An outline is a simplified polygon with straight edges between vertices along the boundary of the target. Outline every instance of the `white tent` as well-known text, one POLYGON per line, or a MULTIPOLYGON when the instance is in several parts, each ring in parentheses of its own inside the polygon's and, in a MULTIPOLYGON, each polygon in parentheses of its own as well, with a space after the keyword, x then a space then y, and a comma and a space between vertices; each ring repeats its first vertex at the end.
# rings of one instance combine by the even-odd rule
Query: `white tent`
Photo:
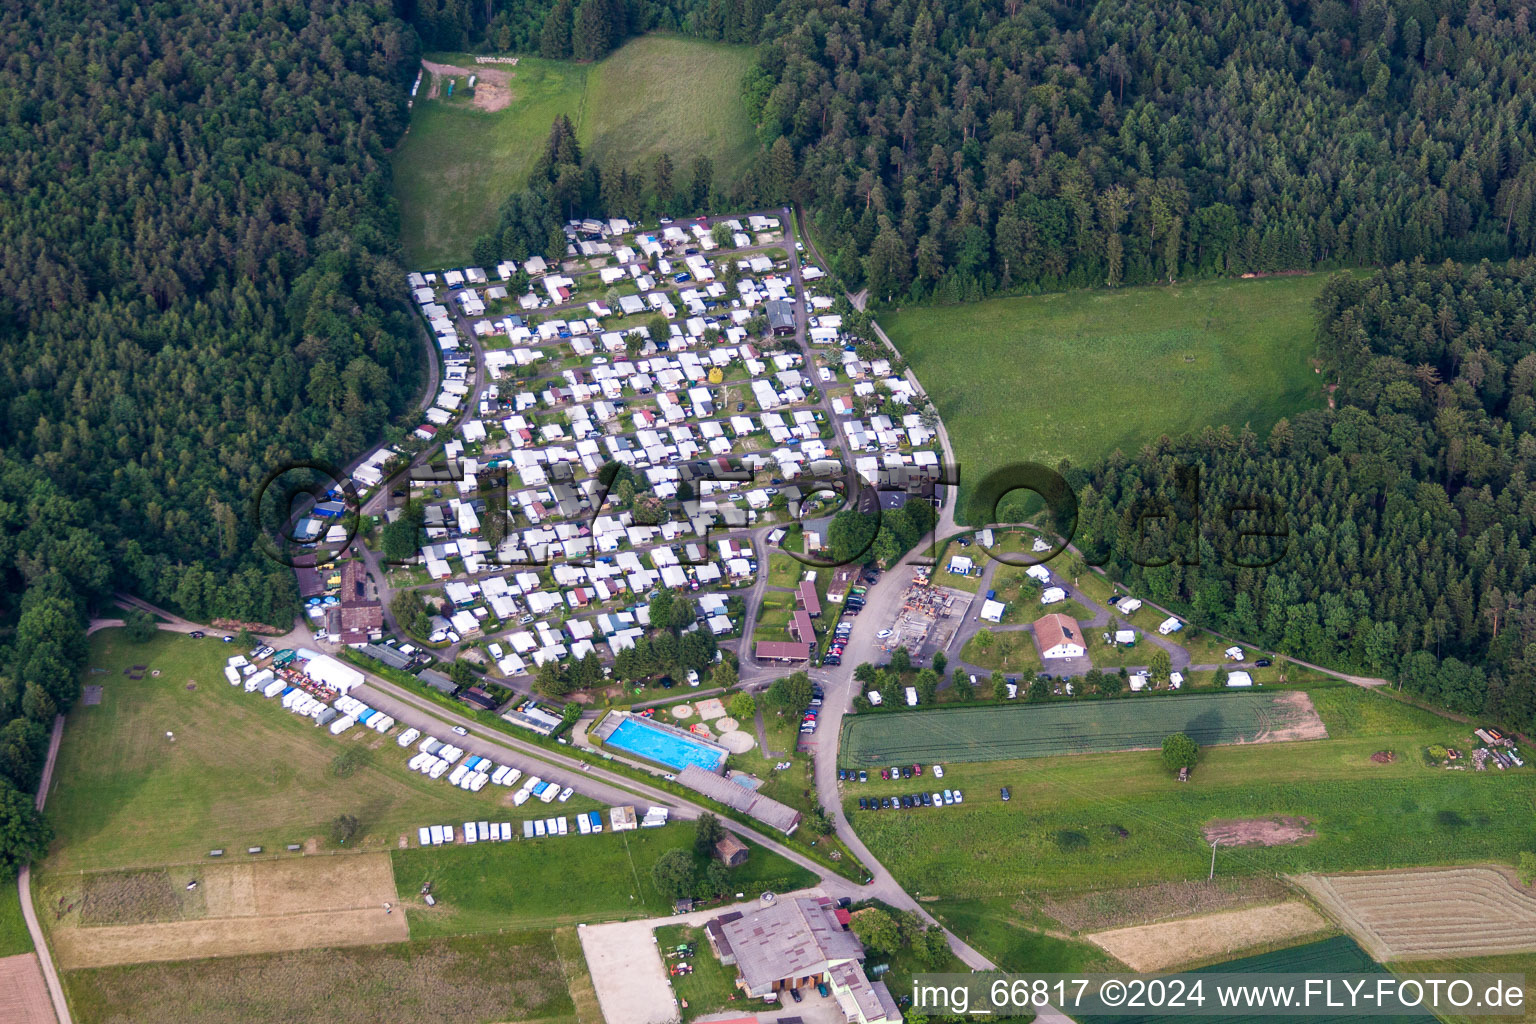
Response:
POLYGON ((1242 671, 1236 671, 1229 674, 1226 684, 1227 688, 1244 688, 1253 686, 1253 681, 1249 673, 1242 671))
POLYGON ((994 600, 986 600, 980 612, 980 616, 983 620, 998 623, 1000 620, 1005 610, 1005 604, 994 600))
POLYGON ((364 682, 364 675, 358 670, 346 665, 327 655, 319 655, 306 663, 305 672, 314 681, 331 687, 344 695, 364 682))

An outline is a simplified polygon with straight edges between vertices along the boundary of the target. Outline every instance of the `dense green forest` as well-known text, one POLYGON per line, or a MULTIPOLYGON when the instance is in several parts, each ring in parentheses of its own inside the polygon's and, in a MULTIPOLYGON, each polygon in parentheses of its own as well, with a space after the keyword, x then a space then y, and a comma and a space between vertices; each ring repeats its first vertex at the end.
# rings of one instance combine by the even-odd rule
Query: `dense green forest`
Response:
POLYGON ((301 457, 342 463, 378 439, 419 383, 422 352, 406 307, 385 149, 405 128, 405 93, 420 44, 387 4, 282 1, 8 4, 0 15, 0 147, 6 155, 0 213, 0 399, 6 421, 0 449, 0 620, 6 624, 0 671, 0 830, 8 850, 26 829, 6 817, 31 808, 6 797, 8 787, 30 790, 52 716, 75 700, 87 614, 119 587, 197 616, 289 623, 298 603, 292 572, 257 555, 248 507, 254 484, 271 468, 301 457))
MULTIPOLYGON (((493 0, 489 7, 463 2, 453 37, 466 44, 539 50, 545 23, 557 24, 558 55, 602 55, 602 45, 568 42, 587 23, 611 46, 626 33, 657 26, 760 47, 759 61, 743 86, 765 157, 728 195, 751 206, 797 199, 814 212, 817 233, 838 276, 881 299, 934 297, 951 302, 1000 290, 1145 283, 1170 278, 1316 267, 1381 265, 1415 257, 1468 260, 1528 255, 1536 244, 1536 39, 1528 0, 1451 3, 1446 0, 1226 0, 1148 4, 1111 0, 1091 4, 968 0, 674 0, 653 3, 613 0, 493 0)), ((614 201, 624 191, 594 187, 568 195, 568 212, 626 213, 687 207, 677 198, 614 201)))
POLYGON ((1334 407, 1278 423, 1267 438, 1214 430, 1066 472, 1081 496, 1077 540, 1085 556, 1159 601, 1188 611, 1192 621, 1310 661, 1399 679, 1405 688, 1462 713, 1485 713, 1525 729, 1536 724, 1536 568, 1531 555, 1536 522, 1536 260, 1507 265, 1397 265, 1364 280, 1339 275, 1319 298, 1319 351, 1338 382, 1334 407), (1238 531, 1284 533, 1283 539, 1240 537, 1238 531), (1198 505, 1190 484, 1192 469, 1199 472, 1198 505))

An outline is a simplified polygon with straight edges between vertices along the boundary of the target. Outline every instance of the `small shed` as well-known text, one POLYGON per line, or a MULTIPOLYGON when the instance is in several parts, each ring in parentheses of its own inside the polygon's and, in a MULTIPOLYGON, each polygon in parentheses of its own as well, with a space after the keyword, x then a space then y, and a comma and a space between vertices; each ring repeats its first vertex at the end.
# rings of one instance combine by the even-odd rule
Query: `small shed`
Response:
POLYGON ((734 867, 746 862, 749 855, 749 850, 747 846, 734 836, 727 834, 715 844, 715 855, 726 867, 734 867))

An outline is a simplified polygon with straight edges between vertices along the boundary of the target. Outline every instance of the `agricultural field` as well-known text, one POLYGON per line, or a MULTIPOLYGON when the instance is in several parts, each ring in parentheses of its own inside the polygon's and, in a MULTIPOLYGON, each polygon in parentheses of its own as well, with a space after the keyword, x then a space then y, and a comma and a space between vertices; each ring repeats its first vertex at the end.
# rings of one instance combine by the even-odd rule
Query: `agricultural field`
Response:
POLYGON ((1322 738, 1326 734, 1305 693, 1294 691, 1258 693, 1181 694, 1127 699, 945 708, 926 712, 856 716, 846 720, 839 764, 856 768, 911 762, 967 762, 1050 757, 1057 755, 1156 748, 1169 733, 1184 732, 1201 745, 1269 742, 1322 738))
POLYGON ((1204 830, 1216 822, 1294 819, 1312 834, 1300 842, 1219 849, 1217 877, 1253 878, 1277 873, 1334 872, 1440 864, 1512 863, 1530 843, 1526 821, 1534 803, 1527 770, 1476 773, 1427 767, 1419 753, 1426 744, 1464 744, 1465 727, 1354 686, 1322 691, 1331 738, 1315 742, 1224 745, 1204 748, 1190 783, 1178 783, 1164 768, 1158 751, 947 763, 943 787, 963 789, 965 805, 903 813, 859 811, 856 798, 934 789, 931 779, 844 785, 843 804, 863 840, 907 889, 943 899, 1018 898, 1025 894, 1061 901, 1095 890, 1205 879, 1211 860, 1204 830), (1386 749, 1398 755, 1384 764, 1372 758, 1386 749), (1011 802, 999 799, 1002 786, 1011 788, 1011 802))
POLYGON ((33 951, 33 945, 22 914, 18 886, 13 882, 0 885, 0 958, 33 951))
POLYGON ((1055 467, 1063 458, 1086 464, 1118 448, 1130 451, 1159 437, 1222 424, 1265 432, 1280 418, 1322 403, 1321 387, 1308 362, 1314 353, 1312 301, 1327 280, 1324 274, 1249 281, 1220 281, 995 299, 961 306, 912 307, 881 319, 885 330, 911 366, 941 414, 962 468, 960 518, 974 520, 966 505, 977 481, 1005 463, 1028 460, 1055 467), (1051 369, 1050 387, 1041 387, 1043 367, 1051 369))
MULTIPOLYGON (((77 1021, 176 1021, 180 1024, 273 1024, 316 1019, 316 1008, 323 1005, 328 1024, 372 1024, 384 1018, 395 1024, 473 1024, 505 1020, 570 1024, 578 1019, 572 999, 573 983, 586 975, 578 945, 574 962, 547 931, 520 931, 470 937, 426 939, 381 946, 282 953, 66 971, 63 980, 77 1021)), ((580 1021, 601 1020, 589 1014, 580 1021)))
MULTIPOLYGON (((1329 973, 1387 973, 1385 968, 1347 937, 1340 936, 1228 961, 1202 969, 1197 973, 1214 974, 1239 973, 1289 973, 1317 975, 1329 973)), ((1369 1020, 1383 1024, 1434 1024, 1435 1018, 1427 1012, 1415 1015, 1390 1016, 1384 1015, 1371 1016, 1369 1020)), ((1167 1021, 1167 1017, 1127 1016, 1094 1016, 1095 1024, 1151 1024, 1158 1021, 1167 1021)), ((1323 1014, 1307 1014, 1306 1021, 1321 1024, 1341 1024, 1345 1021, 1359 1021, 1361 1017, 1323 1014)), ((1253 1017, 1208 1015, 1199 1019, 1224 1024, 1248 1024, 1253 1017)))
MULTIPOLYGON (((329 822, 344 812, 360 819, 361 833, 347 844, 347 849, 378 850, 394 848, 403 834, 413 843, 420 824, 492 817, 507 821, 533 815, 498 803, 511 793, 500 786, 475 795, 405 770, 406 753, 390 738, 357 728, 337 738, 256 695, 228 686, 221 673, 231 646, 163 631, 145 645, 132 644, 121 629, 94 633, 86 681, 105 687, 101 706, 77 705, 69 715, 47 810, 59 836, 40 872, 82 871, 203 861, 210 849, 262 846, 270 851, 301 842, 309 853, 332 849, 329 822), (372 750, 371 760, 343 779, 331 769, 338 754, 360 744, 372 750), (124 668, 147 665, 142 680, 129 679, 124 668)), ((573 797, 565 812, 597 808, 596 803, 573 797)))
MULTIPOLYGON (((692 849, 694 828, 674 823, 663 828, 514 843, 399 850, 393 854, 399 899, 406 910, 414 937, 476 933, 653 916, 668 913, 672 903, 657 890, 652 879, 652 865, 667 849, 692 849), (438 906, 427 908, 420 898, 420 889, 428 882, 438 906)), ((729 880, 741 891, 788 891, 815 884, 813 874, 751 843, 748 863, 732 870, 729 880)))
POLYGON ((1305 890, 1344 925, 1373 956, 1384 961, 1536 952, 1536 894, 1507 875, 1484 866, 1339 875, 1308 874, 1297 880, 1305 890))
MULTIPOLYGON (((1509 1020, 1531 1020, 1536 1013, 1531 1007, 1536 1007, 1536 954, 1513 954, 1500 956, 1476 957, 1454 957, 1387 964, 1388 968, 1399 974, 1454 974, 1487 973, 1524 974, 1526 980, 1524 1005, 1527 1010, 1522 1018, 1501 1018, 1509 1020)), ((1440 1014, 1440 1020, 1446 1024, 1473 1024, 1478 1021, 1484 1024, 1494 1018, 1485 1015, 1475 1016, 1440 1014)))
POLYGON ((56 873, 39 877, 35 900, 60 966, 66 969, 263 953, 315 947, 362 945, 404 941, 409 935, 405 915, 386 910, 396 891, 388 854, 374 853, 314 858, 211 863, 177 868, 88 873, 56 873))
POLYGON ((432 268, 466 262, 475 239, 493 223, 496 211, 508 194, 524 185, 542 150, 554 118, 564 113, 576 125, 583 150, 604 165, 615 162, 632 170, 663 152, 670 154, 683 180, 694 154, 712 158, 716 182, 729 182, 758 148, 741 97, 741 82, 752 60, 752 49, 655 34, 633 40, 592 65, 521 57, 517 66, 477 66, 467 54, 432 54, 427 61, 485 75, 507 75, 504 91, 493 103, 477 104, 465 96, 462 75, 453 98, 429 98, 431 75, 426 76, 413 109, 410 128, 392 155, 395 198, 399 201, 406 254, 413 267, 432 268))
POLYGON ((56 1018, 51 999, 38 959, 29 952, 0 957, 0 1020, 10 1024, 55 1024, 56 1018))

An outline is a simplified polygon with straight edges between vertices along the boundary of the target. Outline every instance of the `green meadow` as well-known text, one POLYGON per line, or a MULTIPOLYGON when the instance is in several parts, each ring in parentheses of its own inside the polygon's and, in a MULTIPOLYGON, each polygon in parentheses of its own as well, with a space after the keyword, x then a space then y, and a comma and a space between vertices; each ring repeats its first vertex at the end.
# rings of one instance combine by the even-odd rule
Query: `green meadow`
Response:
POLYGON ((881 324, 916 373, 943 418, 961 468, 962 518, 968 494, 989 471, 1015 461, 1088 463, 1118 448, 1130 452, 1159 437, 1219 425, 1265 432, 1280 418, 1323 403, 1320 382, 1309 362, 1314 353, 1312 301, 1327 280, 1325 274, 1248 281, 1220 281, 1004 298, 958 306, 916 306, 881 318, 881 324))

